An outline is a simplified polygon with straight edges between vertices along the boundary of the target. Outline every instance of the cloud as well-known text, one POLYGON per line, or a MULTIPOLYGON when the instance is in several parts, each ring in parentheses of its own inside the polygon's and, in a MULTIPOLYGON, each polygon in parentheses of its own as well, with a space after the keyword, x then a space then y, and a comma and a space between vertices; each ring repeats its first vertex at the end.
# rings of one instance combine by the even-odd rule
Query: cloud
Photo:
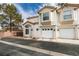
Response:
POLYGON ((36 15, 35 14, 32 10, 26 11, 18 4, 14 4, 18 10, 21 15, 22 13, 22 20, 23 18, 25 22, 26 20, 26 18, 32 16, 36 15))
MULTIPOLYGON (((38 6, 38 8, 34 10, 27 10, 26 12, 19 4, 14 4, 18 10, 20 14, 22 14, 22 19, 24 19, 24 22, 28 20, 26 18, 37 15, 38 10, 39 10, 46 5, 46 3, 43 4, 38 6)), ((55 3, 49 3, 49 5, 51 5, 51 6, 55 6, 55 3)), ((48 3, 47 4, 48 4, 48 3)))
POLYGON ((21 15, 22 13, 22 19, 24 19, 24 22, 28 20, 26 18, 33 16, 36 16, 37 15, 37 11, 43 7, 43 5, 40 6, 39 4, 38 9, 26 11, 18 4, 14 4, 18 10, 21 15))

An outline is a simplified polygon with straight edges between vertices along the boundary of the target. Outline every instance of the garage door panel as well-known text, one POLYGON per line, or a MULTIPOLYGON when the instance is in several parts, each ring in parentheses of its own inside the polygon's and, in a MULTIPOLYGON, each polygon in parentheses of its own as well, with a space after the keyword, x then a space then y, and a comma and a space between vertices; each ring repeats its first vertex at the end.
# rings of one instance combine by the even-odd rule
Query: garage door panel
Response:
POLYGON ((53 38, 53 31, 49 30, 46 30, 42 31, 42 38, 53 38))
POLYGON ((74 38, 74 29, 60 29, 60 38, 74 38))

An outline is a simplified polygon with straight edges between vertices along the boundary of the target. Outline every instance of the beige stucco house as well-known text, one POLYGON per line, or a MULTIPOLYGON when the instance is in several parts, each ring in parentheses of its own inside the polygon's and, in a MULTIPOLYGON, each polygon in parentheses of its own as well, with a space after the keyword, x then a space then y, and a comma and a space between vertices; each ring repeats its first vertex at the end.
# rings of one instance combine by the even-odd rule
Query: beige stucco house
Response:
POLYGON ((37 12, 38 14, 38 16, 35 16, 27 18, 27 20, 23 25, 23 33, 24 37, 37 38, 41 38, 47 41, 49 40, 58 39, 72 39, 76 40, 74 39, 79 39, 79 4, 71 4, 65 3, 64 5, 58 8, 59 7, 47 6, 46 6, 41 9, 37 12))

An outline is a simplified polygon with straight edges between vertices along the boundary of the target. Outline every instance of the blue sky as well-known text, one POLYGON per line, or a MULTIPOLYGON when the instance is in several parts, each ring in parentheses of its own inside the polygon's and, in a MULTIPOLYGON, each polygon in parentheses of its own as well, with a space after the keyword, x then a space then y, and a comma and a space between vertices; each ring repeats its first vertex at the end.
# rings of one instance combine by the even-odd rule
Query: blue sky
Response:
POLYGON ((41 8, 42 8, 44 4, 42 3, 15 3, 17 4, 13 4, 17 7, 17 11, 18 10, 21 15, 22 13, 22 18, 25 19, 28 17, 34 16, 37 15, 37 11, 41 8))
MULTIPOLYGON (((48 4, 46 3, 17 3, 13 4, 15 5, 19 13, 22 14, 22 20, 23 18, 25 22, 26 18, 33 16, 36 16, 37 15, 37 11, 41 9, 45 4, 48 4)), ((49 3, 50 5, 55 6, 55 3, 49 3)))

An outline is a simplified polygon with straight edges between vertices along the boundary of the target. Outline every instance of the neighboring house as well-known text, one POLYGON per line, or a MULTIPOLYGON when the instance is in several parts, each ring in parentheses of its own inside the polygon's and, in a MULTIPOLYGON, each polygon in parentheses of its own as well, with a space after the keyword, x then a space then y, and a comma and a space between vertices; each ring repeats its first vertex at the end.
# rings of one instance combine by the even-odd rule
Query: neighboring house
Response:
POLYGON ((58 18, 60 26, 59 27, 59 38, 66 38, 69 39, 67 38, 72 39, 79 39, 78 36, 79 38, 78 34, 79 36, 79 31, 78 27, 79 21, 79 4, 64 4, 64 6, 63 6, 56 11, 58 11, 59 19, 58 18))
POLYGON ((38 11, 38 16, 31 17, 27 18, 27 21, 22 25, 24 26, 23 31, 25 37, 38 38, 43 38, 43 40, 47 40, 46 41, 54 39, 79 39, 79 4, 69 4, 65 3, 64 5, 59 8, 58 7, 48 6, 43 7, 42 9, 38 11))

